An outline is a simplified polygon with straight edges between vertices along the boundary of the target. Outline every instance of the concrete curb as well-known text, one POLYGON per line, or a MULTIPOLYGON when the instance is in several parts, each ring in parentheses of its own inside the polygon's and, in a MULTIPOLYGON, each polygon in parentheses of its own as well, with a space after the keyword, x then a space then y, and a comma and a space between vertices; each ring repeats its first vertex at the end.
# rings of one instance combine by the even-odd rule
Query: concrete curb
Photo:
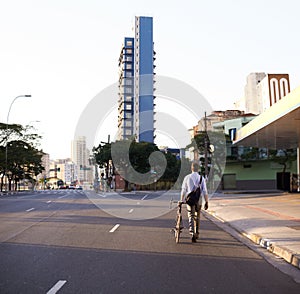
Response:
POLYGON ((210 216, 218 220, 227 225, 242 235, 250 240, 254 243, 266 249, 273 254, 282 258, 287 262, 294 266, 298 269, 300 269, 300 254, 298 254, 288 249, 283 246, 277 245, 276 245, 275 241, 274 243, 269 239, 263 237, 257 234, 249 233, 239 228, 233 226, 228 222, 216 215, 217 214, 213 211, 206 211, 203 213, 207 216, 210 216))

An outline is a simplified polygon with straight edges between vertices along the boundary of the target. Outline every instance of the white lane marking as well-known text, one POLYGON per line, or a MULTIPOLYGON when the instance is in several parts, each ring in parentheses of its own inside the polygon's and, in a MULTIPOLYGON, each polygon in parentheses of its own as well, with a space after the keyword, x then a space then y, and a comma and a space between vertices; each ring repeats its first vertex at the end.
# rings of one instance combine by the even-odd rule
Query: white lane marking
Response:
POLYGON ((45 294, 54 294, 58 292, 63 286, 67 281, 65 280, 60 280, 45 294))
POLYGON ((47 202, 47 203, 51 203, 53 201, 50 200, 48 201, 47 202))
POLYGON ((112 233, 116 231, 120 225, 121 224, 117 224, 108 232, 112 233))
POLYGON ((97 195, 102 196, 100 197, 106 198, 108 196, 106 194, 102 193, 103 194, 98 193, 97 195))
POLYGON ((145 200, 146 198, 149 194, 147 194, 140 200, 145 200))
POLYGON ((65 195, 58 197, 58 199, 61 199, 68 196, 69 195, 65 195))
POLYGON ((130 209, 129 212, 130 213, 132 213, 134 209, 130 209))
POLYGON ((27 209, 26 212, 29 212, 35 209, 36 208, 29 208, 31 209, 27 209))

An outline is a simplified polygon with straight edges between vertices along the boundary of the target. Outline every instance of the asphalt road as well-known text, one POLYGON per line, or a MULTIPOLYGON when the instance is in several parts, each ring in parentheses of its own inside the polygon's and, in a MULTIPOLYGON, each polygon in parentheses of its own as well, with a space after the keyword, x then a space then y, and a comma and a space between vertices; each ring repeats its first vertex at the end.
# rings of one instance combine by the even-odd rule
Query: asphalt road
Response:
MULTIPOLYGON (((175 210, 170 210, 167 214, 148 220, 132 220, 118 218, 108 214, 96 206, 88 199, 83 191, 72 191, 62 190, 28 193, 23 195, 0 196, 0 293, 152 293, 300 293, 300 285, 269 263, 259 254, 221 229, 202 215, 200 240, 196 243, 192 243, 186 229, 184 232, 180 244, 176 244, 171 230, 174 222, 175 210)), ((147 201, 144 194, 139 193, 125 196, 138 201, 147 201)), ((149 200, 158 194, 148 195, 149 200)))

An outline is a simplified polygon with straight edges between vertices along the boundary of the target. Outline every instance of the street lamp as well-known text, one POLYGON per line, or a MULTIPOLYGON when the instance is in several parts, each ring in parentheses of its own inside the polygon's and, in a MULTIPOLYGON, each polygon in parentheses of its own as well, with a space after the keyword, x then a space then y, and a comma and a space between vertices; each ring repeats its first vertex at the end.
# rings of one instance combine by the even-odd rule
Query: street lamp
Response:
POLYGON ((5 162, 6 162, 5 169, 5 173, 6 191, 8 191, 7 180, 7 175, 8 159, 8 127, 9 115, 13 104, 18 98, 23 97, 31 97, 31 95, 20 95, 16 97, 15 97, 11 103, 9 109, 7 116, 6 125, 6 145, 5 162))

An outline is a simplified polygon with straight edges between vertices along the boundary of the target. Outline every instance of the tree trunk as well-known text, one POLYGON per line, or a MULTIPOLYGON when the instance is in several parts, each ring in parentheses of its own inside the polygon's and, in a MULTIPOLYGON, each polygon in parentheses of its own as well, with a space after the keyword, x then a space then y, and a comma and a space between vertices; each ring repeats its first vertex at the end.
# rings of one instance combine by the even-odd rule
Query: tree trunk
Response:
POLYGON ((3 184, 4 178, 4 172, 3 175, 1 177, 1 189, 0 187, 1 193, 3 191, 3 187, 4 183, 3 184))
POLYGON ((285 162, 283 165, 283 168, 281 180, 281 184, 284 190, 286 189, 284 189, 285 185, 284 186, 285 182, 285 180, 284 182, 286 169, 287 166, 285 162))
POLYGON ((124 180, 125 184, 124 185, 124 190, 125 192, 129 192, 129 183, 125 178, 124 180))

